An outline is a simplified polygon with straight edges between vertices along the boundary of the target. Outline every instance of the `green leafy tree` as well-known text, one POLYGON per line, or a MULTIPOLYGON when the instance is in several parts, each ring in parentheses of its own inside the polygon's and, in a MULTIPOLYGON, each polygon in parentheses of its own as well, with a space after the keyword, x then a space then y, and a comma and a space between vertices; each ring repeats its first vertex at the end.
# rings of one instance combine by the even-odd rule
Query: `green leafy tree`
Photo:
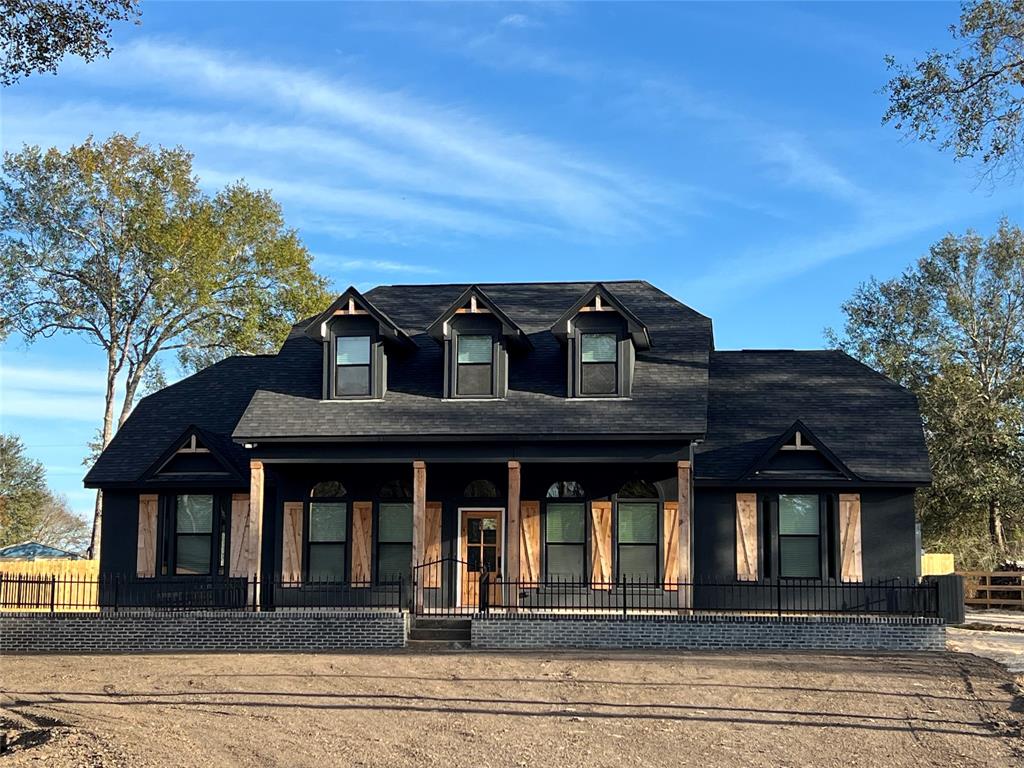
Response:
POLYGON ((989 565, 1009 555, 1020 556, 1024 529, 1024 232, 1004 220, 988 240, 973 232, 945 237, 899 278, 881 282, 874 279, 860 286, 843 308, 847 318, 843 336, 829 332, 833 343, 916 392, 921 404, 935 484, 917 497, 926 540, 930 545, 951 548, 968 565, 989 565))
POLYGON ((43 464, 26 456, 23 442, 16 435, 0 434, 0 547, 30 539, 40 514, 49 497, 43 464))
POLYGON ((1024 0, 974 0, 963 4, 959 23, 950 27, 954 45, 950 51, 932 51, 909 66, 898 64, 893 56, 886 60, 894 74, 884 89, 890 103, 883 120, 919 140, 938 143, 940 149, 953 151, 957 159, 980 157, 982 168, 990 175, 998 171, 1012 174, 1024 160, 1024 0))
MULTIPOLYGON (((272 351, 284 340, 293 321, 318 311, 329 301, 326 282, 312 270, 311 257, 294 230, 286 228, 280 207, 266 191, 253 190, 239 181, 210 196, 202 191, 192 171, 192 156, 182 148, 147 147, 134 138, 116 134, 102 143, 89 140, 64 152, 30 147, 5 155, 0 190, 0 333, 18 333, 28 343, 60 333, 74 333, 103 349, 107 384, 99 445, 101 451, 130 413, 140 387, 155 374, 159 379, 158 356, 173 351, 187 369, 230 355, 272 351), (119 381, 124 389, 119 410, 115 399, 119 381)), ((98 499, 92 550, 96 556, 100 507, 98 499)))
POLYGON ((138 0, 0 0, 0 45, 2 49, 0 68, 0 85, 9 86, 21 78, 37 72, 55 72, 64 56, 72 53, 89 62, 100 56, 109 56, 111 50, 108 40, 112 33, 111 23, 136 19, 140 16, 138 0))

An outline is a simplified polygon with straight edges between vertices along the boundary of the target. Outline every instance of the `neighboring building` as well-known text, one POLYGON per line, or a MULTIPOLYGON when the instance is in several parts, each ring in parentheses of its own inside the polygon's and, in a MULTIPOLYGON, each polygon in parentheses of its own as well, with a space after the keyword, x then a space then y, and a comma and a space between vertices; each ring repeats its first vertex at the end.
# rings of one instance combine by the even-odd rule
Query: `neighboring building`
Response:
POLYGON ((417 586, 436 603, 474 605, 479 572, 517 584, 511 599, 526 605, 555 580, 600 593, 626 578, 693 600, 694 608, 720 584, 831 584, 896 579, 913 582, 917 569, 913 491, 931 481, 917 399, 904 388, 839 351, 715 350, 711 320, 644 281, 600 283, 382 286, 363 294, 351 287, 318 317, 297 324, 277 355, 230 358, 143 399, 86 477, 86 486, 104 490, 101 573, 146 577, 246 577, 263 582, 262 600, 282 605, 311 582, 347 583, 355 590, 410 577, 415 563, 439 563, 417 571, 417 586))
POLYGON ((83 557, 79 554, 31 541, 25 541, 0 548, 0 560, 14 560, 27 561, 61 559, 77 560, 83 557))

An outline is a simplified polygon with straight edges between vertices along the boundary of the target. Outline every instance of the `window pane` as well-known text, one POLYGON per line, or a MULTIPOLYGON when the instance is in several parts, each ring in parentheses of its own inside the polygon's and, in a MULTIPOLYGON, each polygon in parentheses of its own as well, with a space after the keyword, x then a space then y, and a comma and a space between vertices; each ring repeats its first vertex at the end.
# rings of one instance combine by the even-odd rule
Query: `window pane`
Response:
POLYGON ((189 495, 178 495, 177 502, 176 529, 178 533, 211 533, 213 520, 213 495, 199 495, 191 494, 189 495))
POLYGON ((584 508, 582 504, 560 504, 548 503, 546 509, 546 534, 548 543, 582 543, 585 539, 584 508))
POLYGON ((657 547, 648 545, 627 545, 619 547, 619 575, 626 578, 647 581, 657 581, 657 547))
POLYGON ((490 364, 483 365, 473 364, 459 364, 457 374, 457 395, 492 395, 492 368, 490 364))
POLYGON ((346 541, 346 521, 347 505, 343 503, 321 503, 310 503, 310 523, 309 538, 310 542, 335 541, 346 541))
POLYGON ((378 549, 378 580, 382 582, 389 581, 396 581, 401 578, 407 582, 411 580, 410 575, 412 552, 411 544, 381 544, 378 549))
POLYGON ((588 395, 615 394, 617 390, 617 372, 615 363, 602 363, 596 364, 592 363, 582 365, 582 381, 581 392, 588 395))
POLYGON ((356 365, 370 365, 370 337, 337 337, 337 365, 341 366, 356 365))
POLYGON ((620 544, 657 544, 658 538, 658 505, 654 503, 618 503, 618 539, 620 544))
POLYGON ((548 489, 546 493, 546 498, 585 498, 585 493, 584 488, 579 482, 573 481, 560 481, 552 484, 548 489))
POLYGON ((310 581, 335 581, 340 582, 345 580, 345 546, 340 544, 314 544, 309 547, 309 562, 308 575, 310 581))
POLYGON ((492 347, 493 343, 491 335, 458 335, 457 339, 458 353, 458 363, 490 363, 492 359, 492 347))
POLYGON ((211 546, 211 537, 207 535, 183 535, 177 537, 176 548, 176 564, 175 573, 179 575, 210 574, 211 546))
POLYGON ((412 541, 412 527, 413 523, 412 510, 412 505, 407 503, 382 503, 379 508, 378 529, 378 541, 383 542, 399 542, 406 543, 412 541))
POLYGON ((780 557, 781 575, 785 577, 798 578, 820 578, 819 551, 819 537, 780 537, 780 557))
POLYGON ((584 572, 584 547, 580 544, 554 544, 547 547, 547 559, 546 564, 547 576, 551 578, 581 580, 584 572))
POLYGON ((617 358, 617 338, 615 334, 592 334, 588 333, 581 336, 581 359, 583 363, 616 362, 617 358))
POLYGON ((819 495, 784 495, 779 496, 779 535, 817 535, 819 531, 819 495))
POLYGON ((370 368, 366 365, 356 365, 354 366, 340 366, 336 368, 337 393, 341 395, 368 395, 370 391, 370 368))

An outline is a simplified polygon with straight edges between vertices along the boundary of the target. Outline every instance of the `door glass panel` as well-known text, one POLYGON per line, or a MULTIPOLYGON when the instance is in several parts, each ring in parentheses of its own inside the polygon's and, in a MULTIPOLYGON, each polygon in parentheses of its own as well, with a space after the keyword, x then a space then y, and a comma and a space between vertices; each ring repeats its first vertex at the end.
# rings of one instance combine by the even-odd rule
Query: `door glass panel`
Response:
POLYGON ((467 521, 468 534, 467 539, 470 544, 479 544, 482 538, 481 531, 481 520, 478 518, 469 518, 467 521))
POLYGON ((473 572, 479 572, 480 568, 480 547, 471 547, 467 552, 468 571, 473 572))
POLYGON ((497 550, 493 547, 485 547, 483 550, 484 565, 489 572, 495 572, 497 569, 497 550))

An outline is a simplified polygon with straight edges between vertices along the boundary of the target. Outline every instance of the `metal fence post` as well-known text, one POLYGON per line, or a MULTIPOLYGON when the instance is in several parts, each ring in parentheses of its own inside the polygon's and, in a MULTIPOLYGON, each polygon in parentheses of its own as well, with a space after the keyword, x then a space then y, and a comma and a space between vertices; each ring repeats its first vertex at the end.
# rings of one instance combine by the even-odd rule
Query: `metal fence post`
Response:
POLYGON ((627 580, 625 575, 621 575, 622 607, 622 611, 623 617, 627 616, 628 609, 627 596, 627 580))
POLYGON ((781 582, 781 578, 777 578, 776 583, 777 614, 778 618, 782 618, 782 603, 781 582))
POLYGON ((480 613, 489 613, 488 599, 489 583, 489 573, 482 569, 479 582, 478 609, 480 613))
POLYGON ((115 576, 113 580, 113 606, 114 612, 118 612, 119 585, 120 581, 119 577, 115 576))
POLYGON ((56 575, 51 575, 50 605, 50 612, 53 613, 55 612, 56 595, 57 579, 56 575))

